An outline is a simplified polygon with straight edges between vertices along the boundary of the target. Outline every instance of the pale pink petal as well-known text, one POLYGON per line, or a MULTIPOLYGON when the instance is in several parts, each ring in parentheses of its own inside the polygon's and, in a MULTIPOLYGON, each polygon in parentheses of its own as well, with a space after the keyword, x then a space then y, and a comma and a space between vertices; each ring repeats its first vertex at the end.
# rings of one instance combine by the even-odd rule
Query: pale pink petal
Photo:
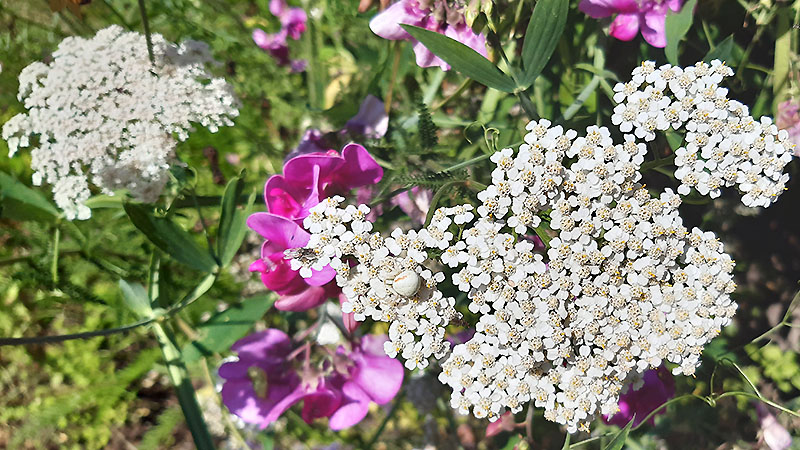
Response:
POLYGON ((343 405, 330 416, 329 426, 332 430, 336 431, 348 428, 360 422, 367 415, 370 398, 358 385, 349 381, 344 383, 342 390, 344 397, 343 405))
POLYGON ((425 15, 422 11, 415 7, 413 0, 400 0, 392 5, 372 19, 369 25, 371 30, 377 35, 385 39, 396 40, 410 39, 412 37, 399 25, 402 24, 420 26, 425 15))

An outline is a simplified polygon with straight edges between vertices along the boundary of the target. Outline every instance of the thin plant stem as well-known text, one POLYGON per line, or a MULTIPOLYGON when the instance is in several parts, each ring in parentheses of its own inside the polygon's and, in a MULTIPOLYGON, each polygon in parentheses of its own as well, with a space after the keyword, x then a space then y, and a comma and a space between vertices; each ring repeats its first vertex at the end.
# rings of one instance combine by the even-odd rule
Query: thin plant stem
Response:
POLYGON ((526 438, 528 444, 532 446, 534 444, 533 435, 534 406, 534 401, 530 401, 526 414, 525 424, 526 438))
POLYGON ((60 234, 60 228, 57 223, 54 230, 53 243, 53 252, 51 266, 52 282, 58 284, 58 262, 59 256, 60 234))
POLYGON ((142 19, 142 23, 144 30, 147 47, 148 54, 151 64, 155 66, 155 59, 153 49, 151 34, 145 3, 145 0, 138 0, 139 9, 141 14, 142 19))
POLYGON ((391 408, 380 424, 378 428, 371 438, 368 442, 365 448, 370 449, 374 447, 388 423, 393 417, 397 410, 403 398, 404 394, 402 391, 395 399, 393 403, 391 408))
POLYGON ((389 115, 391 111, 393 95, 396 82, 397 75, 402 54, 402 50, 399 42, 392 42, 394 58, 393 60, 391 76, 386 96, 385 109, 386 114, 389 115))

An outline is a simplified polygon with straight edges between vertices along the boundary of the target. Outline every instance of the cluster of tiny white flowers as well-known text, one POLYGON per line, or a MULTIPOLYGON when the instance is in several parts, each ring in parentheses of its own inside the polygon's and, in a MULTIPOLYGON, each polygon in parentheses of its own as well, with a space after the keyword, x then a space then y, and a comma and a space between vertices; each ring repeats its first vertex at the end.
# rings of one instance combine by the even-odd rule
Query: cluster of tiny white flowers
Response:
POLYGON ((529 402, 544 409, 546 419, 565 425, 570 432, 585 429, 597 414, 615 414, 621 391, 640 382, 645 371, 668 361, 674 365, 673 374, 694 374, 704 346, 729 324, 738 306, 732 301, 734 263, 713 233, 685 227, 677 209, 689 186, 716 197, 719 187, 737 184, 748 206, 768 206, 787 182, 782 170, 792 150, 784 134, 776 132, 768 118, 756 124, 742 104, 727 99, 718 83, 733 72, 718 61, 683 69, 646 63, 633 71, 633 82, 618 85, 613 121, 623 134, 623 143, 615 143, 608 128, 589 126, 584 137, 544 120, 527 124, 528 133, 518 151, 505 149, 493 154, 492 184, 477 195, 479 205, 437 209, 430 226, 418 232, 395 229, 389 239, 372 232, 370 223, 352 218, 357 210, 362 217, 369 210, 350 206, 342 210, 337 199, 316 208, 304 225, 313 234, 308 248, 291 252, 298 268, 319 270, 328 264, 335 268, 352 312, 391 323, 387 353, 406 357, 408 367, 424 367, 427 356, 444 356, 444 328, 456 314, 451 298, 444 300, 435 286, 445 279, 441 273, 432 274, 433 258, 452 269, 452 284, 468 295, 470 311, 480 317, 471 340, 454 346, 442 366, 439 380, 452 388, 451 407, 494 421, 505 410, 516 412, 529 402), (677 193, 667 189, 654 197, 640 182, 647 141, 654 139, 654 132, 686 127, 688 144, 675 153, 682 184, 677 193), (413 307, 432 298, 447 312, 429 312, 430 332, 420 332, 420 318, 430 306, 413 307), (547 237, 547 225, 558 234, 538 253, 530 234, 547 237), (406 290, 410 272, 416 281, 406 290))
POLYGON ((387 355, 393 357, 402 356, 408 369, 426 368, 431 357, 441 359, 449 352, 449 345, 445 339, 445 327, 461 315, 454 309, 455 299, 445 297, 436 287, 446 276, 423 265, 429 258, 428 251, 442 252, 448 248, 454 237, 449 227, 465 223, 473 217, 468 206, 437 210, 432 225, 419 231, 395 229, 387 239, 372 230, 372 223, 366 220, 369 209, 366 205, 341 207, 342 197, 327 198, 312 209, 302 224, 312 233, 306 248, 287 250, 287 257, 292 258, 292 268, 307 278, 315 270, 321 270, 328 265, 337 271, 336 280, 348 300, 342 306, 343 312, 355 314, 355 320, 363 321, 366 317, 389 323, 389 339, 384 346, 387 355))
MULTIPOLYGON (((444 366, 439 379, 453 388, 450 404, 464 413, 472 409, 474 416, 496 418, 505 408, 517 412, 530 400, 545 410, 545 418, 566 425, 571 432, 587 425, 596 413, 614 414, 620 391, 631 379, 649 368, 658 367, 663 359, 676 363, 675 373, 693 374, 704 345, 727 324, 737 308, 728 295, 735 288, 731 275, 733 263, 713 234, 684 228, 677 211, 681 199, 669 190, 655 199, 638 183, 645 147, 631 135, 625 136, 625 144, 613 145, 608 129, 589 126, 585 138, 542 120, 528 124, 530 131, 516 156, 509 148, 496 154, 492 185, 478 196, 482 201, 475 226, 464 231, 465 244, 456 243, 465 266, 453 276, 453 282, 471 298, 470 311, 481 314, 473 340, 456 346, 444 366), (558 236, 550 242, 546 268, 541 254, 534 253, 531 244, 503 231, 510 228, 520 235, 531 230, 511 221, 516 217, 536 217, 547 211, 558 236), (561 165, 564 158, 578 158, 569 168, 561 165), (520 209, 508 206, 520 201, 520 209)), ((539 221, 524 221, 532 228, 539 221)))
POLYGON ((770 118, 763 116, 759 122, 750 116, 748 108, 740 102, 728 99, 727 90, 718 86, 724 78, 733 75, 732 69, 715 59, 710 65, 702 62, 686 68, 674 67, 668 64, 657 68, 651 60, 633 70, 631 82, 616 84, 614 99, 617 103, 611 120, 624 132, 633 131, 637 137, 650 141, 655 139, 655 132, 686 127, 686 145, 676 151, 675 163, 678 168, 674 174, 681 182, 678 192, 684 196, 694 189, 701 194, 715 198, 719 196, 721 187, 737 186, 743 194, 742 203, 750 207, 769 207, 784 190, 789 175, 783 173, 785 165, 791 161, 795 146, 784 129, 780 131, 770 118))
POLYGON ((186 140, 194 122, 214 132, 221 126, 229 126, 238 114, 237 103, 230 86, 222 78, 214 78, 204 67, 213 62, 206 44, 193 41, 174 46, 158 34, 152 35, 155 64, 150 63, 144 35, 125 31, 119 26, 112 26, 98 32, 93 38, 68 37, 60 43, 49 64, 35 62, 21 71, 18 97, 28 111, 13 117, 4 125, 2 136, 9 144, 9 156, 13 156, 19 148, 32 147, 33 182, 37 185, 46 182, 53 185, 54 199, 69 220, 90 218, 91 211, 84 203, 90 197, 89 182, 108 192, 122 188, 128 189, 135 198, 145 201, 155 201, 167 180, 167 170, 175 155, 176 140, 186 140))

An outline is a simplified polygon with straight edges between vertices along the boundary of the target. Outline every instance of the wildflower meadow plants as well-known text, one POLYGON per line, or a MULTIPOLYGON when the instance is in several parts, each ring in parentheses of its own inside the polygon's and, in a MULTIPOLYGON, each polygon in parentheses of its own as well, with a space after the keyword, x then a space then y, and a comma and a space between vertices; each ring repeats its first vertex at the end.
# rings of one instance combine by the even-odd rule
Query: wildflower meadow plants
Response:
POLYGON ((800 247, 794 203, 799 201, 798 1, 478 0, 160 2, 156 0, 52 3, 53 15, 15 0, 0 7, 0 63, 0 123, 8 157, 0 162, 0 299, 1 387, 8 395, 0 419, 0 442, 4 447, 137 448, 390 448, 792 448, 800 418, 799 347, 800 247))

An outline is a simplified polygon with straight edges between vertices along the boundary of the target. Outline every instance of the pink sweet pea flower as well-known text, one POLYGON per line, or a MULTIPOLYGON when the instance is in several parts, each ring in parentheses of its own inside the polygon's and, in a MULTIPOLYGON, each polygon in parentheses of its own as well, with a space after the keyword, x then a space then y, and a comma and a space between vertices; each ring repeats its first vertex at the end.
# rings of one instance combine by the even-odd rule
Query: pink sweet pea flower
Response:
POLYGON ((344 369, 337 367, 339 372, 334 383, 340 387, 342 394, 342 403, 339 407, 330 417, 329 425, 332 430, 340 430, 355 425, 363 419, 368 412, 370 401, 382 405, 388 403, 396 396, 402 385, 404 374, 403 365, 397 360, 386 355, 383 349, 383 345, 387 340, 386 336, 367 335, 362 337, 360 343, 350 351, 341 346, 336 353, 345 357, 349 367, 344 369))
POLYGON ((294 7, 289 8, 285 0, 270 0, 269 9, 272 14, 280 20, 282 27, 293 40, 298 40, 306 30, 307 17, 305 11, 301 8, 294 7))
POLYGON ((617 14, 610 26, 609 35, 624 41, 630 41, 637 35, 640 30, 643 37, 651 46, 661 48, 666 47, 665 19, 669 10, 679 12, 684 0, 582 0, 579 6, 579 10, 594 18, 603 18, 617 14))
POLYGON ((356 144, 347 144, 340 154, 332 149, 322 153, 314 153, 297 156, 285 163, 283 175, 274 175, 266 182, 264 195, 269 213, 282 216, 302 224, 302 220, 308 215, 310 209, 324 199, 333 195, 345 194, 354 188, 376 184, 383 177, 383 170, 363 146, 356 144))
POLYGON ((378 139, 384 136, 388 129, 389 118, 386 113, 384 103, 378 98, 370 94, 364 100, 361 104, 358 113, 346 123, 345 129, 351 133, 358 134, 371 139, 378 139))
POLYGON ((319 306, 328 298, 338 296, 340 290, 331 281, 335 276, 335 271, 327 266, 320 271, 313 272, 311 278, 303 278, 298 271, 291 269, 289 260, 284 259, 284 250, 303 247, 307 244, 310 235, 293 221, 280 216, 268 213, 256 213, 247 218, 247 225, 260 234, 265 240, 261 252, 261 258, 251 264, 250 271, 260 273, 263 284, 269 289, 277 293, 279 297, 275 304, 276 309, 290 311, 303 311, 319 306))
POLYGON ((765 405, 759 402, 755 402, 756 409, 760 424, 761 432, 761 436, 764 442, 770 450, 788 450, 792 445, 792 438, 789 432, 780 424, 775 416, 767 409, 765 405))
POLYGON ((270 34, 261 29, 254 30, 252 37, 257 46, 268 52, 276 61, 279 66, 289 66, 293 72, 302 72, 305 68, 307 63, 303 60, 294 60, 290 59, 287 38, 298 40, 306 29, 307 16, 303 9, 294 7, 290 9, 284 0, 271 0, 269 7, 271 13, 281 21, 281 28, 278 32, 270 34))
POLYGON ((468 46, 485 57, 487 57, 485 36, 475 34, 465 22, 463 9, 450 5, 444 0, 427 1, 423 4, 417 0, 400 0, 373 18, 370 23, 370 28, 376 35, 389 40, 408 40, 414 42, 414 50, 416 57, 416 63, 421 67, 432 67, 437 66, 446 71, 450 69, 449 65, 431 52, 423 45, 411 37, 400 25, 405 24, 424 28, 450 37, 468 46))
POLYGON ((219 369, 219 376, 225 380, 221 393, 223 402, 231 412, 247 423, 259 425, 262 429, 279 418, 281 414, 306 395, 306 390, 302 385, 300 378, 295 372, 288 371, 289 365, 286 358, 292 350, 292 344, 288 336, 280 330, 271 329, 258 333, 252 334, 236 342, 230 349, 239 353, 238 361, 224 363, 219 369), (266 384, 266 392, 256 392, 254 377, 262 377, 261 384, 266 384))
MULTIPOLYGON (((624 427, 633 419, 633 427, 638 426, 648 415, 674 396, 675 392, 675 384, 673 376, 667 368, 662 365, 658 368, 646 371, 644 375, 644 384, 636 391, 632 387, 625 393, 621 395, 618 404, 620 410, 611 417, 604 415, 602 420, 606 423, 624 427)), ((647 422, 654 426, 654 416, 647 422)), ((665 414, 664 409, 657 414, 665 414)))
POLYGON ((303 399, 302 419, 310 424, 316 418, 330 417, 329 426, 336 431, 355 425, 366 416, 370 402, 385 404, 394 398, 402 385, 404 370, 400 362, 385 355, 382 348, 385 336, 366 336, 352 343, 350 349, 340 346, 333 361, 326 361, 323 365, 323 371, 329 371, 327 376, 313 371, 308 363, 311 346, 307 347, 305 352, 294 351, 289 337, 280 330, 269 329, 240 339, 231 349, 238 353, 239 360, 223 364, 219 369, 219 376, 225 380, 222 389, 223 403, 235 414, 248 423, 257 424, 263 429, 276 420, 292 405, 303 399), (299 366, 301 373, 297 372, 295 366, 299 366))
POLYGON ((796 103, 791 100, 788 100, 778 105, 778 114, 776 120, 777 127, 787 131, 789 135, 790 141, 796 145, 794 152, 794 156, 800 156, 800 104, 796 103))

